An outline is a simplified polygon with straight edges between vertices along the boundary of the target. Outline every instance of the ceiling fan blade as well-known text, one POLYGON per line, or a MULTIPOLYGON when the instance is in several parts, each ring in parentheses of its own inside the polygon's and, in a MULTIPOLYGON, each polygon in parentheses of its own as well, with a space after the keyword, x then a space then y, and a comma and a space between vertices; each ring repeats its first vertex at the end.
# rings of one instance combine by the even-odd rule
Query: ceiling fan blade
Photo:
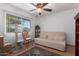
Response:
POLYGON ((43 7, 47 5, 49 3, 42 3, 42 6, 40 7, 43 7))
POLYGON ((37 7, 38 6, 33 3, 29 3, 32 5, 36 7, 37 9, 37 7))
POLYGON ((42 3, 37 3, 36 7, 39 8, 43 7, 42 6, 42 3))
POLYGON ((41 5, 41 3, 37 3, 37 6, 41 5))
POLYGON ((51 12, 52 10, 53 9, 44 8, 43 10, 51 12))
POLYGON ((31 9, 33 10, 29 10, 32 11, 37 10, 35 9, 31 9))

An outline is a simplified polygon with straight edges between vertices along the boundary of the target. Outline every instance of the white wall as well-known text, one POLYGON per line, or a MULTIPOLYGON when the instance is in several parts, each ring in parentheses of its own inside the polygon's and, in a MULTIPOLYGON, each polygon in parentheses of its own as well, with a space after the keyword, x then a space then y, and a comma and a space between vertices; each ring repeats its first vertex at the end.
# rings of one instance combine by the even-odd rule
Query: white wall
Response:
MULTIPOLYGON (((19 15, 27 18, 27 17, 32 19, 30 19, 31 21, 31 33, 35 34, 34 33, 34 29, 35 23, 35 17, 34 17, 31 15, 17 8, 7 4, 0 4, 0 35, 4 33, 5 31, 5 12, 10 13, 12 13, 16 15, 16 16, 19 15)), ((7 33, 3 36, 5 36, 5 40, 3 41, 14 42, 15 40, 15 34, 13 33, 7 33)))
POLYGON ((38 17, 37 24, 39 24, 40 28, 41 26, 41 31, 52 31, 55 32, 53 31, 58 32, 66 32, 67 36, 67 44, 74 45, 75 45, 75 22, 74 18, 77 13, 78 13, 78 9, 71 9, 73 10, 69 10, 57 13, 53 14, 53 12, 51 15, 40 17, 38 17))
MULTIPOLYGON (((31 17, 32 18, 31 21, 31 27, 32 31, 31 31, 34 35, 34 28, 35 24, 39 24, 41 28, 41 31, 53 31, 60 32, 58 31, 62 32, 66 32, 67 36, 67 44, 74 45, 75 45, 75 22, 74 18, 76 14, 77 14, 79 9, 74 9, 61 12, 53 14, 53 13, 50 15, 39 17, 37 18, 33 17, 29 14, 28 14, 25 12, 19 9, 6 4, 0 4, 0 32, 1 34, 5 32, 4 31, 5 27, 4 28, 5 24, 4 26, 5 22, 4 24, 5 19, 4 18, 4 13, 5 15, 4 11, 8 11, 9 13, 9 11, 18 15, 22 15, 26 17, 31 17), (35 21, 36 20, 38 21, 35 21)), ((6 34, 6 38, 7 37, 5 40, 10 42, 14 41, 15 37, 14 39, 14 34, 6 34)))

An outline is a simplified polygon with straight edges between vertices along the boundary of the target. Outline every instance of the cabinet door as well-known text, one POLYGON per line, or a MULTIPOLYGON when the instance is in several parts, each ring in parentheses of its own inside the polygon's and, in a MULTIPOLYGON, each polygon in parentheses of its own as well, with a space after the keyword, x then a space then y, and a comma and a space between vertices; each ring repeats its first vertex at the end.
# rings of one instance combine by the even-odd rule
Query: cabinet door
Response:
POLYGON ((76 49, 76 56, 79 56, 79 48, 77 46, 76 49))
POLYGON ((76 32, 79 33, 79 24, 77 25, 76 26, 76 32))
POLYGON ((79 33, 76 33, 76 41, 79 42, 79 33))

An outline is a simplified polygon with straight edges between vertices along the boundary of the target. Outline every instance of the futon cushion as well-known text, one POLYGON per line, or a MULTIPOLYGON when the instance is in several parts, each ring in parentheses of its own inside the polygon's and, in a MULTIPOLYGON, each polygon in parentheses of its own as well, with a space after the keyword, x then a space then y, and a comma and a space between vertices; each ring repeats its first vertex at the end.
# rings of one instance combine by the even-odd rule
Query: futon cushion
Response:
POLYGON ((65 37, 63 36, 54 36, 54 40, 59 41, 64 41, 65 37))

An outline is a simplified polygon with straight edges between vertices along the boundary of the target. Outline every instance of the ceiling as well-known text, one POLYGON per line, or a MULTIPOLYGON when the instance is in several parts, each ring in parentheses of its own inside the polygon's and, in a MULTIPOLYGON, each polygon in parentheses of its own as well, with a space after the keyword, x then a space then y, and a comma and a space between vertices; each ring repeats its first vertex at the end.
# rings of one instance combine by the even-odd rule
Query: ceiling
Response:
MULTIPOLYGON (((54 13, 63 11, 75 8, 79 7, 79 4, 77 3, 50 3, 46 5, 45 8, 51 8, 52 10, 52 12, 49 12, 43 11, 42 14, 43 15, 54 13)), ((32 11, 32 12, 29 10, 36 9, 34 6, 29 3, 10 3, 10 5, 14 6, 22 10, 24 10, 24 11, 29 13, 35 16, 39 16, 37 12, 38 11, 32 11)))

